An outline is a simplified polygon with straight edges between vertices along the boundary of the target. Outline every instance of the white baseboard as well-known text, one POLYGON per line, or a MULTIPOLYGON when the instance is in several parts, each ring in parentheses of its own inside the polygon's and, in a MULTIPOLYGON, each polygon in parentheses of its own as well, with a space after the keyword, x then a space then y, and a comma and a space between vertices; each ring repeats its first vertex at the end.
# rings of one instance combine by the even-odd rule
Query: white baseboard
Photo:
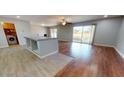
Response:
POLYGON ((112 47, 117 51, 120 56, 124 59, 124 55, 113 45, 102 44, 94 43, 93 45, 99 46, 112 47))
POLYGON ((92 44, 98 46, 110 47, 114 47, 114 45, 102 44, 96 43, 92 44))
POLYGON ((26 49, 35 55, 41 59, 42 57, 36 53, 31 50, 32 49, 27 48, 26 49))
POLYGON ((124 55, 115 47, 113 47, 123 59, 124 59, 124 55))
POLYGON ((8 46, 0 46, 0 48, 6 48, 10 46, 8 46))
POLYGON ((65 40, 57 40, 60 41, 71 42, 73 41, 65 40))
POLYGON ((50 53, 41 57, 42 58, 44 58, 54 54, 58 53, 58 50, 55 51, 50 53))
POLYGON ((25 48, 34 54, 41 59, 42 59, 49 56, 54 54, 59 52, 58 51, 58 50, 55 51, 43 56, 41 56, 37 53, 28 48, 25 48))
POLYGON ((22 47, 27 48, 27 45, 19 45, 22 47))

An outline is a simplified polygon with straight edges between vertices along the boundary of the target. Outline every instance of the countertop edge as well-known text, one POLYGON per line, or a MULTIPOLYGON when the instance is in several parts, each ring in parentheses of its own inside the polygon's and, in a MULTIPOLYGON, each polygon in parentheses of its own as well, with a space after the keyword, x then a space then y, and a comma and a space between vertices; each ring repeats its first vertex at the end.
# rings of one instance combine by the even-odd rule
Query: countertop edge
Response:
POLYGON ((27 36, 23 37, 26 38, 36 41, 43 41, 48 40, 59 39, 57 38, 41 38, 37 39, 30 37, 25 37, 27 36))

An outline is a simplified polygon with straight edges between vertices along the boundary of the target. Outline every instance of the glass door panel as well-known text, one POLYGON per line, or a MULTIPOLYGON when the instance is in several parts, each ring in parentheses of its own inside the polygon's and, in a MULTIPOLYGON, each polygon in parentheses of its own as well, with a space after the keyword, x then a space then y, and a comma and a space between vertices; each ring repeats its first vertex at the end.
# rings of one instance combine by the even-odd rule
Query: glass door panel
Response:
POLYGON ((82 43, 92 44, 94 34, 95 28, 95 26, 94 25, 90 25, 88 26, 83 26, 82 37, 82 43))
POLYGON ((83 42, 81 41, 82 35, 82 27, 74 27, 73 30, 73 41, 76 42, 83 42))
POLYGON ((92 44, 94 36, 95 29, 95 25, 89 25, 87 26, 74 27, 73 30, 73 40, 74 42, 78 42, 83 43, 92 44))

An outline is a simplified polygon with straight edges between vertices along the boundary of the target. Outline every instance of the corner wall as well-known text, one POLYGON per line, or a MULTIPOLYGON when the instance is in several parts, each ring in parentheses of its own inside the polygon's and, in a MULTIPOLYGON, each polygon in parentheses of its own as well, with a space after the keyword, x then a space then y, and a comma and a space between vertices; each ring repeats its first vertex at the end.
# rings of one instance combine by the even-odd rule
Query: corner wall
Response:
POLYGON ((117 40, 116 43, 116 48, 120 55, 124 58, 124 17, 122 21, 122 22, 119 33, 118 34, 117 40))
POLYGON ((3 29, 2 25, 0 23, 0 48, 8 47, 8 43, 4 32, 3 29))

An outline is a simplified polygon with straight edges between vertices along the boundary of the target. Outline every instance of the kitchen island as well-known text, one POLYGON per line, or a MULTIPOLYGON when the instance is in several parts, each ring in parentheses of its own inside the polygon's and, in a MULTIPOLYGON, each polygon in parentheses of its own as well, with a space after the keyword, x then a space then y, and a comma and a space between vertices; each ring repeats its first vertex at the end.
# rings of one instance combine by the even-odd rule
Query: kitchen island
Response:
POLYGON ((38 56, 38 57, 43 58, 58 52, 58 39, 56 38, 47 37, 33 36, 25 36, 26 42, 26 46, 28 50, 29 50, 38 56))

